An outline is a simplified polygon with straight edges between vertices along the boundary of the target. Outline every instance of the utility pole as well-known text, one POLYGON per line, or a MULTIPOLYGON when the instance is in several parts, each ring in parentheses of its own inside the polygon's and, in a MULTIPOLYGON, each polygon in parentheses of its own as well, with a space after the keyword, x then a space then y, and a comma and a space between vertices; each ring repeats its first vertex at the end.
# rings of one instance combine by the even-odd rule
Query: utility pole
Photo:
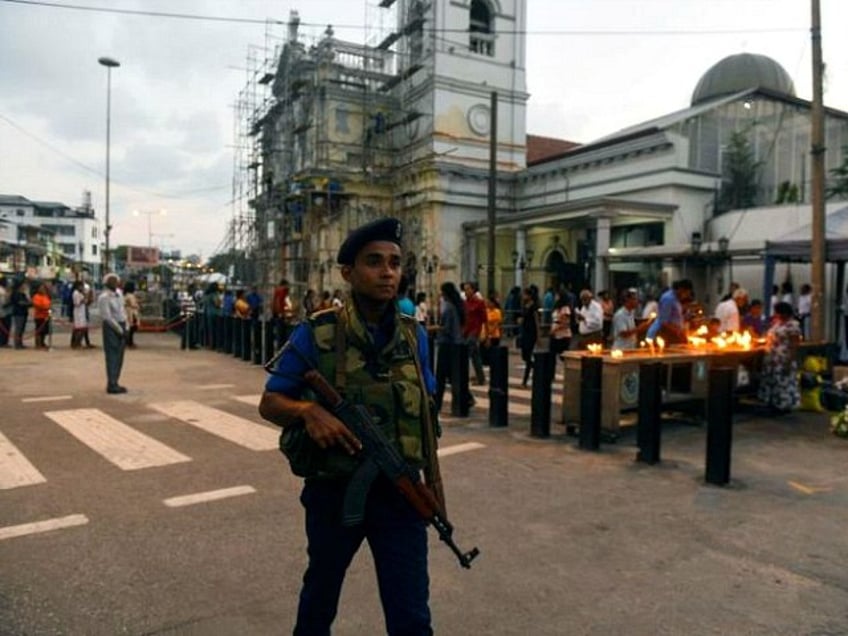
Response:
POLYGON ((488 223, 487 242, 487 295, 495 291, 495 235, 496 213, 497 173, 497 136, 498 108, 498 92, 492 91, 490 98, 490 143, 487 216, 488 223))
POLYGON ((811 340, 821 342, 825 338, 824 319, 824 293, 826 252, 825 231, 825 204, 824 200, 825 164, 823 96, 822 81, 823 71, 820 16, 820 0, 811 0, 812 12, 811 24, 813 95, 811 117, 811 203, 812 207, 811 248, 811 284, 812 288, 811 317, 811 340))

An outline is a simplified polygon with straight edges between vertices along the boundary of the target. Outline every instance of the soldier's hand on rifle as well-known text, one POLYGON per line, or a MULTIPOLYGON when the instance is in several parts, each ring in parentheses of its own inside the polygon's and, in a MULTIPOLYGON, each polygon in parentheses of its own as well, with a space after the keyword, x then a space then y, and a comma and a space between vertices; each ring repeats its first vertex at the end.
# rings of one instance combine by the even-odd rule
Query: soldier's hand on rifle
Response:
POLYGON ((305 429, 311 438, 323 449, 338 445, 351 455, 357 454, 362 448, 362 444, 354 434, 338 419, 317 403, 312 403, 303 415, 305 429))

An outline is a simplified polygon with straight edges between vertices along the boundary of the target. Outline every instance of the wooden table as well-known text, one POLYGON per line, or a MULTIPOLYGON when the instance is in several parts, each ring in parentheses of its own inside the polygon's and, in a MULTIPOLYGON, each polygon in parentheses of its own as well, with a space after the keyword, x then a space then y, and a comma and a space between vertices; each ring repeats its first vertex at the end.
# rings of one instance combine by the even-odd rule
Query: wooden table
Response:
POLYGON ((603 355, 580 351, 564 353, 565 364, 562 419, 564 425, 579 425, 581 392, 581 364, 584 357, 597 354, 603 359, 602 380, 601 426, 603 430, 616 434, 620 428, 621 413, 635 409, 638 405, 639 389, 639 372, 642 364, 661 362, 665 368, 662 394, 664 406, 682 402, 701 401, 706 405, 709 371, 713 367, 747 368, 751 374, 758 368, 764 349, 741 350, 731 349, 693 349, 692 348, 668 349, 662 354, 653 355, 642 350, 627 352, 620 358, 613 358, 607 351, 603 355))

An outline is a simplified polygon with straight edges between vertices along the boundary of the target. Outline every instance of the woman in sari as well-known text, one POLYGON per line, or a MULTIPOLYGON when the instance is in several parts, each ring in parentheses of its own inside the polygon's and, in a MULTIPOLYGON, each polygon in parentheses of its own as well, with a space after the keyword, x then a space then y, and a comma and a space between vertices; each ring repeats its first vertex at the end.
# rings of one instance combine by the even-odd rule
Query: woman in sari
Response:
POLYGON ((800 400, 800 393, 797 375, 796 349, 801 337, 800 326, 794 318, 792 306, 786 302, 775 303, 773 322, 767 333, 767 348, 763 361, 761 381, 758 393, 759 399, 776 413, 785 413, 797 406, 800 400))

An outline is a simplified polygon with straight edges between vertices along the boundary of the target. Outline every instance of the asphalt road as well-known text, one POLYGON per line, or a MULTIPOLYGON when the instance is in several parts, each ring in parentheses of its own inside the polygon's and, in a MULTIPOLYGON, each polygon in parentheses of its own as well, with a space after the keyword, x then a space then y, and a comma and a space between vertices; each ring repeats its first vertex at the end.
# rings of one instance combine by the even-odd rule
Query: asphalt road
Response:
MULTIPOLYGON (((732 484, 724 489, 703 485, 705 430, 670 418, 664 430, 662 465, 650 467, 635 463, 632 434, 596 453, 581 452, 557 425, 548 440, 529 438, 529 394, 517 389, 520 369, 514 356, 510 428, 491 429, 486 420, 485 388, 475 388, 479 403, 468 419, 445 418, 442 467, 456 540, 464 550, 477 545, 482 553, 470 571, 459 568, 452 555, 431 533, 431 594, 436 633, 445 635, 688 634, 848 634, 848 478, 845 471, 848 442, 829 435, 824 415, 795 413, 776 421, 745 412, 736 416, 732 484)), ((70 351, 62 334, 52 352, 0 350, 0 634, 289 634, 306 556, 298 483, 272 445, 275 431, 257 416, 255 405, 265 377, 260 368, 210 351, 179 351, 179 341, 171 335, 142 334, 139 349, 127 353, 123 382, 131 392, 122 396, 106 395, 102 350, 70 351), (35 521, 56 524, 51 531, 32 532, 35 521)), ((385 633, 368 549, 361 550, 345 584, 334 635, 385 633)))

